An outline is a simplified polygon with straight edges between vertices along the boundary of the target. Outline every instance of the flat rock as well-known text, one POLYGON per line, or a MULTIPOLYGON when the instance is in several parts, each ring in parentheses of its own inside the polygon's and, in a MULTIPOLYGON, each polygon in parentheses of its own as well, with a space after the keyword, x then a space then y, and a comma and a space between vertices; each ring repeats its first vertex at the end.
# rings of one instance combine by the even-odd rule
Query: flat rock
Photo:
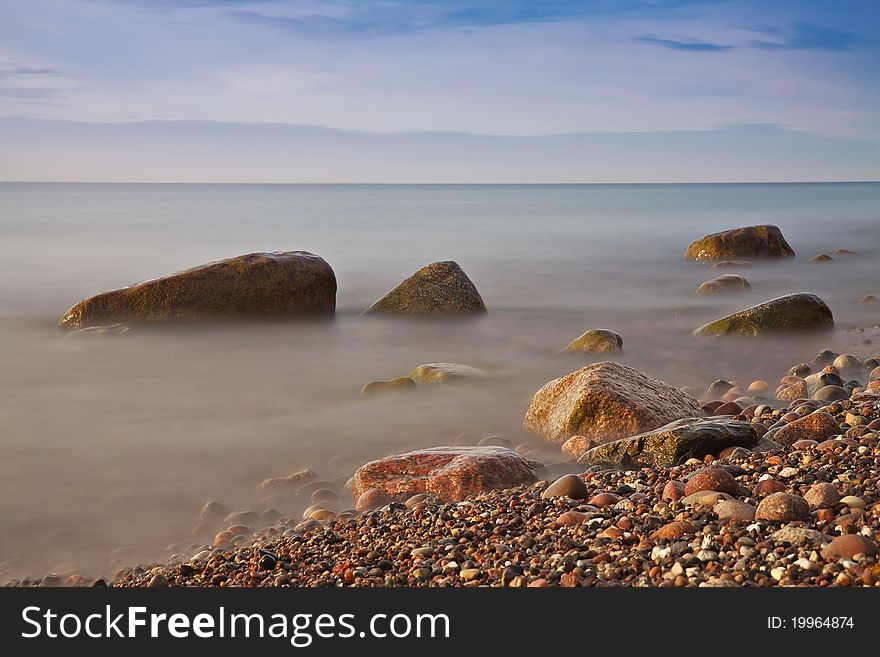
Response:
POLYGON ((621 350, 623 345, 623 338, 618 334, 612 331, 605 329, 592 329, 585 332, 580 336, 568 344, 564 351, 581 352, 591 354, 596 354, 617 352, 621 350))
POLYGON ((607 441, 655 429, 675 420, 701 414, 700 404, 696 399, 672 386, 624 364, 606 361, 590 365, 546 384, 534 396, 523 422, 526 431, 540 436, 552 443, 561 444, 575 434, 607 441))
POLYGON ((361 396, 366 397, 381 395, 390 392, 405 390, 416 386, 416 381, 409 377, 397 377, 388 381, 379 380, 369 382, 362 387, 361 396))
POLYGON ((733 499, 732 495, 719 491, 703 490, 690 494, 680 499, 682 505, 687 506, 701 505, 708 506, 714 506, 719 502, 733 499))
POLYGON ((331 315, 335 312, 336 280, 333 270, 321 257, 306 252, 253 253, 211 263, 177 273, 96 295, 79 302, 67 311, 58 322, 60 328, 74 329, 118 323, 164 323, 174 321, 331 315))
POLYGON ((459 265, 454 261, 433 262, 422 268, 387 293, 368 308, 365 313, 379 313, 412 316, 443 316, 479 313, 486 313, 486 307, 476 287, 459 265))
POLYGON ((692 417, 675 421, 657 429, 626 438, 612 441, 595 447, 581 456, 579 463, 593 465, 600 464, 622 469, 637 469, 643 467, 666 467, 683 463, 691 458, 701 459, 707 454, 716 454, 726 447, 737 446, 752 448, 758 443, 758 436, 751 423, 721 418, 696 418, 692 417))
POLYGON ((480 369, 466 365, 451 363, 430 363, 421 365, 412 370, 406 377, 418 384, 427 384, 480 379, 485 378, 489 375, 480 369))
POLYGON ((494 446, 443 446, 409 452, 372 461, 360 467, 353 476, 352 491, 355 501, 368 489, 381 489, 394 499, 406 500, 417 494, 429 494, 446 501, 463 499, 468 496, 491 490, 518 486, 536 481, 536 470, 542 468, 540 464, 526 458, 507 448, 494 446))
POLYGON ((826 329, 833 327, 834 323, 832 312, 822 299, 812 293, 796 293, 774 299, 737 312, 704 325, 694 331, 695 336, 748 335, 760 335, 769 333, 826 329))
POLYGON ((822 412, 814 412, 793 421, 778 430, 775 434, 773 440, 785 446, 790 446, 801 440, 813 440, 820 442, 830 437, 840 434, 841 430, 833 415, 822 412))
POLYGON ((816 530, 803 527, 791 526, 786 526, 772 533, 769 537, 771 541, 779 543, 788 543, 792 545, 812 545, 821 544, 829 540, 828 536, 821 532, 816 530))
POLYGON ((794 257, 795 253, 785 239, 778 227, 771 225, 758 225, 728 230, 708 235, 690 244, 685 255, 686 259, 704 262, 725 260, 794 257))

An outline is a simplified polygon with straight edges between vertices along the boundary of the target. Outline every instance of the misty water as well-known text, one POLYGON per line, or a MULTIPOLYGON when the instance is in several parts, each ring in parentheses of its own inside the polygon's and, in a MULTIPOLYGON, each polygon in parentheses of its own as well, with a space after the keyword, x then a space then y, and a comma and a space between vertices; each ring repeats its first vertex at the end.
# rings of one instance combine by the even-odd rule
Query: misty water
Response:
MULTIPOLYGON (((110 575, 120 565, 167 558, 169 543, 182 552, 203 541, 190 535, 205 501, 218 500, 237 510, 266 510, 255 490, 261 480, 311 466, 321 478, 344 480, 366 460, 418 447, 476 441, 490 433, 527 443, 520 423, 533 393, 547 381, 600 359, 558 352, 588 328, 611 328, 624 336, 623 361, 678 386, 704 387, 719 376, 745 383, 760 377, 774 384, 788 369, 826 347, 863 356, 880 352, 880 305, 859 305, 864 294, 880 294, 880 184, 500 186, 312 186, 0 184, 0 563, 0 574, 80 571, 90 575, 110 575), (54 325, 65 310, 83 297, 210 261, 254 251, 306 250, 323 256, 338 278, 337 315, 333 321, 234 324, 134 331, 92 339, 65 339, 54 325), (361 310, 419 267, 436 260, 456 260, 474 281, 489 308, 488 315, 470 320, 412 321, 360 316, 361 310), (723 273, 682 259, 687 243, 710 232, 755 223, 778 224, 799 257, 780 263, 760 263, 741 271, 753 285, 747 293, 706 298, 693 295, 698 284, 723 273), (833 333, 780 338, 710 339, 692 337, 694 327, 737 309, 797 290, 817 293, 832 307, 837 327, 833 333), (419 364, 439 361, 471 364, 493 375, 478 384, 429 386, 372 401, 359 398, 364 382, 404 375, 419 364), (839 248, 859 251, 824 264, 808 263, 809 257, 839 248)), ((535 444, 550 462, 560 459, 558 449, 535 444)))

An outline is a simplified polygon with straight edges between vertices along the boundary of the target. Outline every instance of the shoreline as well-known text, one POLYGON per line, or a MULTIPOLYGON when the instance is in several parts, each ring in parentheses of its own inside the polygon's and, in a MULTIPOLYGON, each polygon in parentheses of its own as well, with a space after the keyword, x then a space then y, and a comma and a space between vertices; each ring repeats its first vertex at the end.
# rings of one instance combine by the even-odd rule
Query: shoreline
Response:
MULTIPOLYGON (((459 502, 443 502, 425 495, 361 513, 351 510, 327 514, 323 520, 278 517, 267 527, 249 536, 228 534, 229 546, 206 545, 190 558, 179 556, 164 564, 144 564, 120 570, 111 581, 74 577, 65 582, 56 577, 10 582, 14 586, 44 585, 141 587, 174 586, 262 587, 267 586, 503 586, 507 587, 582 586, 880 586, 880 561, 875 551, 880 529, 880 386, 856 387, 848 399, 822 404, 798 398, 788 404, 774 400, 757 419, 747 410, 731 418, 749 421, 761 435, 814 413, 830 413, 840 427, 841 434, 819 440, 802 439, 787 447, 767 441, 750 450, 735 448, 722 458, 689 459, 685 464, 625 471, 560 462, 549 466, 537 483, 482 493, 459 502), (776 492, 810 501, 809 515, 778 520, 753 520, 754 508, 776 492), (711 486, 683 499, 685 484, 699 472, 723 470, 737 481, 732 495, 711 491, 711 486), (558 475, 576 471, 586 487, 580 495, 543 498, 542 493, 558 475)), ((310 492, 335 482, 316 482, 306 487, 310 492)), ((234 532, 251 531, 240 523, 234 532)))

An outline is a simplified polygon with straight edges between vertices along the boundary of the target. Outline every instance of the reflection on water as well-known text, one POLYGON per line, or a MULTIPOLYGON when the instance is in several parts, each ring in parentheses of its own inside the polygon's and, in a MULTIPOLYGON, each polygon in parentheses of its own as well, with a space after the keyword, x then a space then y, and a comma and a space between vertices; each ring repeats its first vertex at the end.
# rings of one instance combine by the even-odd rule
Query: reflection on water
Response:
POLYGON ((880 308, 856 303, 865 294, 880 294, 876 268, 879 185, 504 187, 410 187, 60 186, 0 185, 0 284, 4 301, 0 310, 0 447, 0 559, 27 559, 41 572, 79 567, 106 574, 110 550, 132 545, 147 558, 164 558, 168 543, 187 543, 203 502, 215 498, 235 509, 261 510, 254 487, 263 479, 311 465, 325 480, 348 476, 363 462, 392 452, 497 434, 525 443, 520 423, 531 396, 542 384, 592 360, 557 351, 587 328, 611 328, 626 339, 621 360, 672 383, 703 388, 714 378, 774 380, 825 346, 865 356, 878 352, 880 308), (330 322, 248 324, 167 330, 138 330, 102 338, 62 339, 53 324, 81 296, 248 250, 307 249, 324 256, 339 275, 339 314, 330 322), (491 313, 473 320, 443 322, 361 317, 358 312, 416 268, 437 259, 457 259, 479 288, 491 313), (681 259, 688 242, 712 230, 760 222, 779 224, 799 256, 794 262, 758 264, 741 272, 753 285, 746 294, 709 298, 692 295, 699 283, 721 273, 681 259), (690 330, 727 312, 793 291, 813 291, 830 303, 839 328, 832 334, 760 339, 696 339, 690 330), (419 364, 440 361, 465 363, 488 371, 492 378, 472 385, 429 387, 363 402, 358 395, 364 382, 403 375, 419 364), (807 263, 809 255, 852 247, 861 253, 826 264, 807 263))

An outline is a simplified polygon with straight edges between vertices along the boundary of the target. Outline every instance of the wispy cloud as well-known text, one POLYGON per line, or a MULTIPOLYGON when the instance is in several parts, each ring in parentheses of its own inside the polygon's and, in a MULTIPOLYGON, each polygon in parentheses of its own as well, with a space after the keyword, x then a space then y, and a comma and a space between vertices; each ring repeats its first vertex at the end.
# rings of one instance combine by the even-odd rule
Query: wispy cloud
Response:
POLYGON ((19 65, 15 64, 0 64, 0 79, 7 79, 24 78, 28 79, 40 76, 53 76, 58 75, 58 71, 51 68, 19 65))
POLYGON ((734 46, 725 45, 695 40, 677 40, 657 37, 652 35, 644 35, 639 37, 634 37, 634 41, 662 47, 675 50, 698 52, 720 52, 730 50, 734 48, 734 46))
POLYGON ((853 34, 821 26, 808 22, 797 22, 786 28, 766 28, 761 31, 776 39, 772 41, 760 40, 753 41, 752 45, 757 48, 767 50, 814 50, 839 51, 851 49, 858 41, 857 37, 853 34))

